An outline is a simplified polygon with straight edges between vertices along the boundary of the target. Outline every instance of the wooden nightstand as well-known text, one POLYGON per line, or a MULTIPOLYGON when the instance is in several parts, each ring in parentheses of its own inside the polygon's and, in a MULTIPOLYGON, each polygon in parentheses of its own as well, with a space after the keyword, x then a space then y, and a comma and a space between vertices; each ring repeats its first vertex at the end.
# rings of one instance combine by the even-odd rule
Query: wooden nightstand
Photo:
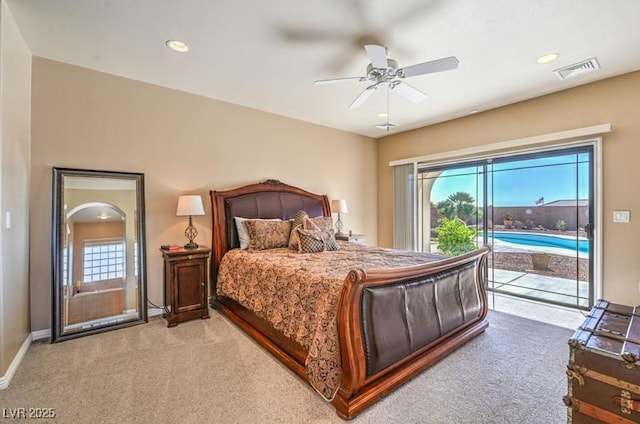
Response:
POLYGON ((360 244, 365 244, 366 240, 366 235, 360 234, 340 234, 342 235, 337 235, 334 237, 338 240, 347 241, 360 244))
POLYGON ((177 250, 167 250, 161 249, 164 259, 164 304, 168 311, 166 316, 169 328, 183 321, 198 318, 209 318, 208 301, 208 261, 211 250, 207 247, 201 246, 194 249, 181 248, 177 250))

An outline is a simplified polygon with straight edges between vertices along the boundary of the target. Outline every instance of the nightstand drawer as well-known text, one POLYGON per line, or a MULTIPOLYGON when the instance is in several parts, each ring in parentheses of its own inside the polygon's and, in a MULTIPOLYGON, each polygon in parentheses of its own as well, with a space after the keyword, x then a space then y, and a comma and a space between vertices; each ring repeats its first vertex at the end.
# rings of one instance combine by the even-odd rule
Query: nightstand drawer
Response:
POLYGON ((335 236, 337 240, 347 241, 360 244, 365 244, 366 240, 366 235, 362 234, 340 234, 342 235, 337 235, 335 236))

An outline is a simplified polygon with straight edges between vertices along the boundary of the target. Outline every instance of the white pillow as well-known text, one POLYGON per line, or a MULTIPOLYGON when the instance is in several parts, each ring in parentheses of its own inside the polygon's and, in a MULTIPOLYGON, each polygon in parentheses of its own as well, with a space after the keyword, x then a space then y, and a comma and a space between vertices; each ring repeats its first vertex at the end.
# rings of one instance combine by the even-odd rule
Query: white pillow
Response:
POLYGON ((237 229, 238 237, 240 245, 240 249, 248 249, 249 243, 249 235, 245 226, 243 223, 248 220, 255 221, 281 221, 281 219, 251 219, 239 217, 234 217, 237 229))

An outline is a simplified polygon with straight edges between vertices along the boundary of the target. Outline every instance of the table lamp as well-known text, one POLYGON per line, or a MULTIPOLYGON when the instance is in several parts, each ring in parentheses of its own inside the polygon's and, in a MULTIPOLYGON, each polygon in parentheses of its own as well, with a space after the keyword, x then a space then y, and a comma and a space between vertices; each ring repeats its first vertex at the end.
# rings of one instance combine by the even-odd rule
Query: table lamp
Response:
POLYGON ((201 196, 197 195, 184 195, 179 197, 177 207, 176 216, 189 216, 189 223, 184 233, 190 243, 185 244, 183 248, 190 249, 198 248, 198 244, 194 243, 194 239, 198 233, 192 222, 192 215, 205 215, 201 196))
POLYGON ((340 214, 343 213, 348 213, 348 210, 346 200, 333 200, 331 204, 331 211, 338 214, 338 218, 335 224, 336 230, 336 235, 342 235, 342 231, 343 225, 340 214))

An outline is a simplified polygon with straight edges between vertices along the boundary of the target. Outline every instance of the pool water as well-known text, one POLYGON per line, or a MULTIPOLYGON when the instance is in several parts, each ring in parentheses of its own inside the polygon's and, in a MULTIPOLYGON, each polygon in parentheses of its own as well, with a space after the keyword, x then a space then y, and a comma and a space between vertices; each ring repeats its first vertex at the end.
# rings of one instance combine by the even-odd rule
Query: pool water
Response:
MULTIPOLYGON (((511 243, 523 245, 560 248, 569 249, 574 251, 578 250, 580 252, 585 253, 589 253, 589 242, 587 239, 579 238, 580 239, 559 237, 546 234, 514 233, 500 232, 492 232, 488 237, 511 243)), ((482 233, 480 233, 478 237, 482 237, 482 233)))

